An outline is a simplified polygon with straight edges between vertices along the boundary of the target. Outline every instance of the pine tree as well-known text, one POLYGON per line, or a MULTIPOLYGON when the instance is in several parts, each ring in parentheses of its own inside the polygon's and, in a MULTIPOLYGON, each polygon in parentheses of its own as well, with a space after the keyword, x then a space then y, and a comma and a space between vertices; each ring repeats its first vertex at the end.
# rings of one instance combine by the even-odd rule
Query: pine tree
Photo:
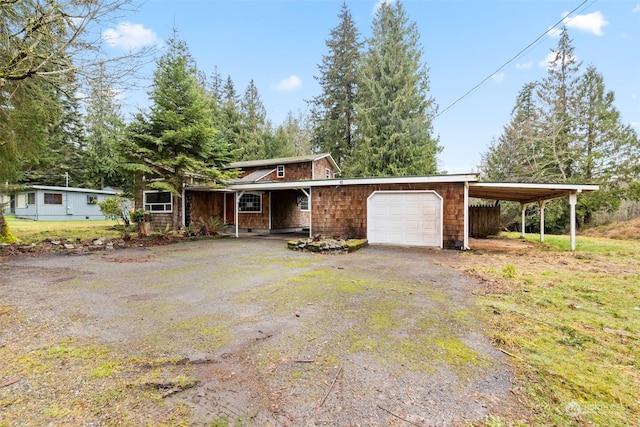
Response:
POLYGON ((576 152, 572 149, 575 143, 574 122, 573 118, 577 107, 576 94, 576 86, 578 82, 580 65, 575 56, 571 40, 565 27, 562 31, 557 47, 554 51, 554 59, 549 63, 547 76, 537 86, 537 97, 539 101, 539 113, 542 127, 545 133, 539 149, 545 153, 544 172, 547 182, 566 182, 571 179, 574 174, 576 152))
POLYGON ((260 98, 257 87, 252 79, 246 89, 243 97, 240 103, 240 132, 239 143, 242 150, 241 155, 242 160, 255 160, 265 158, 265 138, 270 137, 270 127, 266 118, 266 110, 260 98))
POLYGON ((108 82, 101 72, 90 84, 90 92, 87 99, 86 116, 86 152, 84 165, 87 175, 87 186, 91 188, 104 188, 105 186, 120 187, 130 186, 131 182, 120 166, 120 160, 118 156, 118 146, 123 142, 125 131, 125 125, 120 106, 116 98, 117 93, 108 82))
POLYGON ((436 106, 432 98, 428 98, 429 83, 426 66, 422 62, 422 52, 419 42, 419 34, 415 23, 411 23, 400 1, 393 3, 382 3, 373 21, 372 36, 368 41, 368 48, 364 54, 359 68, 355 123, 356 127, 356 144, 351 157, 345 166, 345 174, 352 176, 399 176, 432 174, 437 172, 436 156, 442 150, 433 134, 432 121, 436 106))
MULTIPOLYGON (((162 179, 151 184, 152 188, 165 191, 171 191, 176 197, 180 197, 188 172, 206 178, 210 184, 219 184, 229 177, 228 173, 222 171, 221 167, 231 160, 229 146, 216 137, 216 131, 212 125, 212 114, 209 103, 202 89, 198 84, 196 67, 185 43, 177 38, 177 34, 174 32, 165 55, 158 60, 151 90, 149 94, 152 104, 148 112, 138 114, 127 130, 128 138, 125 152, 133 163, 131 168, 162 179)), ((174 208, 173 221, 174 229, 179 223, 178 210, 174 208)))
POLYGON ((325 42, 329 52, 322 57, 322 62, 318 67, 321 76, 315 77, 322 89, 322 94, 316 97, 310 102, 312 113, 311 118, 313 125, 312 145, 315 152, 330 152, 339 165, 345 163, 350 157, 353 146, 353 138, 355 107, 355 100, 357 88, 357 69, 359 62, 361 44, 358 31, 348 8, 344 2, 339 16, 340 22, 330 33, 330 39, 325 42))

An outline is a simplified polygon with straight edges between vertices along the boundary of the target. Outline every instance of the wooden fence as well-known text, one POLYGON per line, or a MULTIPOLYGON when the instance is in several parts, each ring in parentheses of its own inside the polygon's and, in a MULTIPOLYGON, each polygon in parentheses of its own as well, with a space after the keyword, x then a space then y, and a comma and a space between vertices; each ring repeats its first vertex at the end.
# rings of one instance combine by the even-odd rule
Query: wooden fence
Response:
POLYGON ((500 205, 492 206, 477 205, 479 206, 469 206, 469 236, 476 238, 484 238, 497 235, 501 231, 500 212, 500 205))

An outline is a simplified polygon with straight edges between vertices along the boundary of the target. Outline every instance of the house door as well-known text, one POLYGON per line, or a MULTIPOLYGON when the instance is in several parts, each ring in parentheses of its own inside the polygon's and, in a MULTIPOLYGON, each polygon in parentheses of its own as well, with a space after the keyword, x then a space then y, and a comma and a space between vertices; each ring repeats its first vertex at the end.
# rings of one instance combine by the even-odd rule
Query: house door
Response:
POLYGON ((369 196, 367 203, 367 236, 369 243, 420 246, 442 247, 442 199, 438 194, 432 191, 376 191, 369 196))
POLYGON ((235 224, 235 205, 236 207, 235 198, 235 193, 225 193, 225 222, 228 224, 235 224))

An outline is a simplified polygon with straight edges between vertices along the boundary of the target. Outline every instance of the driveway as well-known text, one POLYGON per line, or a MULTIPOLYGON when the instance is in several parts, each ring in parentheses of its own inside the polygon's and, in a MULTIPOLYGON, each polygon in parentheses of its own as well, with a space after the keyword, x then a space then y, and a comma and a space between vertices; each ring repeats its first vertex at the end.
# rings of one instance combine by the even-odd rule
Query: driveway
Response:
POLYGON ((485 338, 483 316, 472 298, 478 283, 448 265, 459 254, 454 251, 369 247, 347 255, 323 255, 288 251, 281 240, 257 239, 222 239, 197 241, 157 247, 126 249, 87 255, 51 255, 13 259, 0 265, 0 357, 7 362, 0 369, 0 407, 11 425, 13 419, 33 425, 50 423, 88 425, 124 424, 257 425, 395 425, 447 426, 481 422, 491 414, 506 414, 515 405, 510 375, 503 355, 485 338))

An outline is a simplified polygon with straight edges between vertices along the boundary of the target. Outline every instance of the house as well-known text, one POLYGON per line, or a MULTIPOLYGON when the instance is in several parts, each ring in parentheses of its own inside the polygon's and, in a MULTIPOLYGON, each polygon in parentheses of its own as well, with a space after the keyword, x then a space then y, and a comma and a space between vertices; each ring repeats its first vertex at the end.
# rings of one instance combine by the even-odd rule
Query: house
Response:
MULTIPOLYGON (((598 190, 595 185, 529 184, 481 183, 477 173, 462 174, 398 177, 340 178, 340 169, 329 153, 307 156, 231 163, 228 168, 240 170, 240 177, 223 188, 214 188, 193 182, 184 186, 183 197, 177 200, 168 192, 146 191, 140 190, 140 199, 145 210, 151 212, 154 226, 164 227, 176 211, 184 225, 197 224, 200 219, 213 218, 233 226, 236 237, 243 233, 273 233, 297 231, 336 237, 367 238, 369 243, 463 249, 469 249, 469 198, 518 201, 523 207, 530 203, 539 203, 541 207, 541 222, 544 222, 544 204, 553 198, 568 197, 574 213, 577 193, 598 190)), ((572 247, 575 247, 575 223, 572 229, 572 247)))
POLYGON ((115 196, 117 191, 109 190, 98 190, 82 188, 32 185, 27 187, 23 191, 10 196, 3 196, 9 199, 8 207, 5 208, 5 213, 14 214, 19 218, 39 220, 66 220, 105 219, 99 208, 98 203, 109 197, 115 196))

